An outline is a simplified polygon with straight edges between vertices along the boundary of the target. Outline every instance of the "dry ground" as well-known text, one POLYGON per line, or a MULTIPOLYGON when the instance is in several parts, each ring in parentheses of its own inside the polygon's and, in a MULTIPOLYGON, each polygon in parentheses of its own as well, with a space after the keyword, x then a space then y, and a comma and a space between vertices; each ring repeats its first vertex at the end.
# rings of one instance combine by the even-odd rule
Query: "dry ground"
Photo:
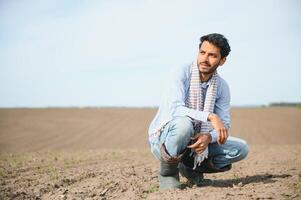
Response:
POLYGON ((232 108, 232 122, 231 135, 240 137, 248 141, 250 145, 250 153, 246 159, 234 165, 231 171, 225 173, 205 175, 214 180, 214 185, 200 188, 188 186, 184 177, 180 179, 185 188, 179 191, 159 192, 157 175, 158 163, 149 152, 147 144, 147 128, 157 109, 108 109, 0 109, 0 199, 285 199, 301 199, 301 137, 299 126, 301 119, 301 108, 232 108))

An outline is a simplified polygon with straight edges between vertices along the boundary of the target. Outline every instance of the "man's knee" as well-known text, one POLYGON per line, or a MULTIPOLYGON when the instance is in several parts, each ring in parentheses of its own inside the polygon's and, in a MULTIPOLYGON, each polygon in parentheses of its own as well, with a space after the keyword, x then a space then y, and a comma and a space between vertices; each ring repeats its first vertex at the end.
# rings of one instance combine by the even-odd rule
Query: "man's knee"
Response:
POLYGON ((230 158, 233 161, 231 162, 236 162, 241 160, 245 158, 246 158, 247 154, 248 156, 249 149, 248 145, 245 140, 238 138, 229 136, 228 140, 226 143, 226 148, 228 153, 227 153, 226 157, 230 158))
POLYGON ((246 141, 242 139, 239 138, 237 142, 237 145, 239 149, 239 160, 241 160, 247 157, 247 156, 249 152, 249 147, 246 141))
POLYGON ((246 158, 249 152, 249 147, 247 143, 245 143, 247 142, 243 140, 242 146, 241 149, 241 158, 242 156, 241 160, 242 159, 246 158))
POLYGON ((192 121, 187 117, 176 117, 173 121, 172 126, 171 126, 169 131, 172 132, 174 132, 174 136, 180 141, 181 141, 186 138, 189 140, 194 134, 194 127, 192 121))
POLYGON ((167 151, 172 157, 177 156, 183 152, 187 146, 191 139, 191 138, 194 134, 194 129, 193 124, 189 118, 187 117, 176 117, 171 123, 168 130, 168 134, 164 142, 167 151))

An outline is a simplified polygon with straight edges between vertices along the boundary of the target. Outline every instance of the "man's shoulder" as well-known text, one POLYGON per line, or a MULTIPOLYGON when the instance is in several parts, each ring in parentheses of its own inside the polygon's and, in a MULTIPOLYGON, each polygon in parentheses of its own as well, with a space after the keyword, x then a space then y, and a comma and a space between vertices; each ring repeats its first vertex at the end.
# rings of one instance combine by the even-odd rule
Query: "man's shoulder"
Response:
POLYGON ((228 84, 226 80, 219 75, 218 78, 218 83, 219 81, 218 85, 220 85, 218 87, 220 88, 220 92, 228 92, 226 93, 230 92, 230 89, 228 84))
POLYGON ((218 78, 219 83, 223 85, 227 85, 228 87, 228 84, 226 80, 219 75, 218 78))

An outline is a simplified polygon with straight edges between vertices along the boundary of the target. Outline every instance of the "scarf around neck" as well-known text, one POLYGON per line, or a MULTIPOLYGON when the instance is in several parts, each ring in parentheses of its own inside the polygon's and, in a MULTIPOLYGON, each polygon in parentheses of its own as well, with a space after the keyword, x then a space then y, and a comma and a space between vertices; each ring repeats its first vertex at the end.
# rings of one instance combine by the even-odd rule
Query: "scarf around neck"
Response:
MULTIPOLYGON (((193 62, 192 65, 192 71, 191 76, 190 87, 188 93, 188 98, 187 98, 185 103, 187 107, 201 111, 213 113, 216 97, 218 82, 218 72, 217 74, 216 70, 209 81, 209 84, 205 97, 203 95, 200 78, 199 69, 197 65, 197 62, 193 62)), ((194 126, 195 132, 196 134, 201 133, 208 133, 213 129, 211 123, 212 122, 205 122, 197 121, 194 126)), ((208 152, 209 154, 208 147, 207 147, 204 152, 200 153, 202 154, 196 154, 198 153, 192 151, 192 155, 194 156, 194 170, 204 159, 208 158, 208 152)))

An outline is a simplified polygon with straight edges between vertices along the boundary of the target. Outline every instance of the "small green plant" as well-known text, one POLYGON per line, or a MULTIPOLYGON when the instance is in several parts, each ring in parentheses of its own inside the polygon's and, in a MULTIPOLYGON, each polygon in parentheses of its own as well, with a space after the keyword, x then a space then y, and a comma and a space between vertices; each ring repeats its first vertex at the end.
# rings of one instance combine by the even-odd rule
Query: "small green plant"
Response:
POLYGON ((112 155, 112 159, 115 160, 119 159, 120 157, 120 155, 118 153, 113 151, 111 155, 112 155))
POLYGON ((51 165, 49 165, 46 171, 45 169, 45 171, 49 176, 51 181, 52 180, 58 180, 60 177, 58 169, 51 165))
POLYGON ((158 187, 154 185, 151 185, 148 190, 148 193, 153 193, 158 191, 158 187))
POLYGON ((240 177, 238 174, 234 173, 233 175, 234 179, 239 179, 240 177))

